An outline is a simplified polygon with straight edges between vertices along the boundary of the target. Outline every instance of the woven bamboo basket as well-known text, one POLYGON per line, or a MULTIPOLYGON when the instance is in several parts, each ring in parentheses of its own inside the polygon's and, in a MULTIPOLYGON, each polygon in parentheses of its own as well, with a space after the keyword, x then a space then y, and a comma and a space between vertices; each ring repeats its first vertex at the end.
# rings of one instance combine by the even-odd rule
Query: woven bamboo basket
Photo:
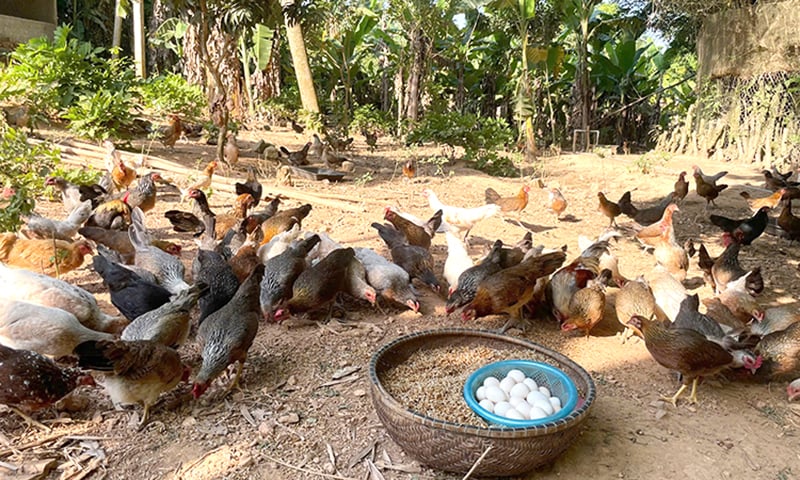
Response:
POLYGON ((464 474, 475 466, 472 476, 508 476, 519 475, 552 462, 566 450, 577 437, 595 399, 596 391, 592 379, 583 368, 565 356, 532 342, 485 331, 455 328, 416 332, 399 338, 381 347, 373 356, 370 363, 371 397, 378 416, 393 440, 408 454, 424 464, 436 469, 464 474), (485 346, 496 350, 527 348, 535 355, 565 372, 575 382, 581 401, 571 414, 560 420, 529 428, 485 427, 457 424, 429 417, 410 410, 390 395, 381 383, 379 375, 404 362, 416 351, 449 346, 470 346, 485 346))

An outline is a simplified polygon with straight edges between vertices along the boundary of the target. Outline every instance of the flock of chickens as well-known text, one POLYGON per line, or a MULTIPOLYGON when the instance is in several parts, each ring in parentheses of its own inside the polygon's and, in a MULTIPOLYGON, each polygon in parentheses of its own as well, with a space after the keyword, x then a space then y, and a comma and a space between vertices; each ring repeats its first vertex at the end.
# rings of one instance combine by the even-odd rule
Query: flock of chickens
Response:
MULTIPOLYGON (((148 214, 156 204, 159 185, 172 182, 155 171, 138 176, 112 149, 107 174, 100 185, 80 186, 55 177, 46 180, 61 192, 65 216, 62 221, 31 214, 21 232, 0 234, 0 400, 32 424, 31 412, 48 407, 80 385, 93 384, 95 375, 115 404, 141 404, 144 408, 140 425, 146 424, 152 404, 182 381, 192 381, 192 396, 200 398, 231 365, 236 369, 224 392, 236 387, 261 321, 279 322, 293 315, 321 313, 329 318, 347 295, 382 309, 392 305, 419 312, 418 287, 446 296, 446 314, 460 310, 464 322, 491 315, 507 315, 503 332, 512 327, 526 328, 526 319, 542 310, 551 313, 563 331, 579 330, 587 336, 603 317, 608 289, 615 289, 615 307, 624 342, 632 333, 641 336, 656 362, 682 374, 683 385, 669 400, 674 404, 690 383, 693 403, 699 378, 726 370, 739 377, 757 380, 791 380, 800 375, 800 312, 795 305, 762 309, 756 298, 765 288, 759 267, 745 270, 738 261, 739 250, 757 240, 769 224, 768 212, 784 202, 777 224, 789 239, 800 239, 800 220, 791 214, 791 202, 800 192, 787 175, 765 171, 766 185, 776 193, 764 198, 746 198, 755 215, 737 220, 711 215, 711 222, 724 230, 725 252, 712 259, 703 245, 678 244, 672 219, 689 190, 684 171, 663 201, 650 208, 636 208, 628 191, 615 203, 599 192, 599 210, 614 224, 621 213, 635 220, 631 236, 653 252, 657 266, 649 273, 630 279, 620 273, 613 245, 626 231, 612 228, 596 239, 579 238, 581 253, 568 263, 566 248, 552 250, 533 244, 530 231, 514 246, 497 239, 488 254, 476 263, 469 254, 469 232, 479 222, 496 215, 521 215, 528 203, 529 186, 508 197, 487 188, 484 205, 466 208, 443 204, 431 189, 424 190, 432 215, 423 220, 390 206, 384 210, 383 221, 371 224, 386 245, 390 259, 369 248, 342 246, 325 233, 304 231, 301 225, 312 212, 311 203, 285 209, 281 197, 266 198, 253 170, 236 187, 237 196, 229 212, 212 212, 206 194, 218 162, 209 162, 200 180, 181 189, 179 208, 165 212, 175 231, 193 236, 199 246, 188 282, 179 244, 156 239, 147 228, 148 214), (58 277, 83 265, 87 255, 91 256, 92 269, 101 277, 119 317, 102 312, 92 294, 58 277), (700 300, 683 286, 690 258, 695 255, 716 295, 703 300, 707 313, 699 313, 700 300), (177 351, 194 337, 203 352, 200 367, 192 372, 177 351), (445 235, 448 254, 441 271, 437 269, 429 248, 436 233, 445 235), (191 201, 191 211, 180 209, 191 201)), ((727 186, 716 184, 726 173, 708 176, 695 166, 696 192, 711 204, 727 186)), ((547 207, 560 219, 568 202, 557 188, 550 188, 547 207)), ((291 164, 302 164, 317 138, 298 152, 284 151, 291 164)), ((800 398, 800 378, 788 386, 789 399, 800 398)), ((402 168, 408 178, 417 174, 412 161, 402 168)))

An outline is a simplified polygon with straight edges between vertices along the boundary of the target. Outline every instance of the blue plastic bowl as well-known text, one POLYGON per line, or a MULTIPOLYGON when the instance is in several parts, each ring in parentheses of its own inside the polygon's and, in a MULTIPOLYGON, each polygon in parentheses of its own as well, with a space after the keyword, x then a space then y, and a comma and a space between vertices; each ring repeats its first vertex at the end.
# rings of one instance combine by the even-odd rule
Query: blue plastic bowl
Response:
POLYGON ((489 423, 514 428, 523 428, 541 425, 567 417, 574 409, 578 401, 578 392, 576 386, 570 377, 558 368, 544 363, 528 360, 506 360, 489 364, 475 371, 468 377, 463 390, 463 396, 469 407, 477 414, 489 423), (526 376, 531 378, 539 385, 547 386, 552 396, 556 396, 561 400, 562 408, 551 416, 535 420, 517 420, 497 415, 483 408, 476 398, 477 390, 488 376, 493 376, 501 380, 513 369, 521 370, 526 376))

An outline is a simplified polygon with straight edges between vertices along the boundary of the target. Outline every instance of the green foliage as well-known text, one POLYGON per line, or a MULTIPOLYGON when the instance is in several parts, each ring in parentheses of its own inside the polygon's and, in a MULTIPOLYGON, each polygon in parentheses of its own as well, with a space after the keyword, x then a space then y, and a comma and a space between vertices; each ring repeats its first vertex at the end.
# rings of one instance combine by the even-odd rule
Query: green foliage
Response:
POLYGON ((15 192, 7 206, 0 210, 0 231, 16 231, 21 223, 20 216, 31 212, 35 205, 34 197, 42 193, 44 178, 52 171, 59 161, 58 152, 44 145, 32 145, 27 142, 27 138, 22 131, 7 127, 0 138, 0 184, 7 188, 13 188, 15 192))
POLYGON ((510 157, 499 154, 495 151, 482 150, 475 153, 473 157, 468 156, 468 159, 474 164, 475 168, 488 174, 493 176, 506 177, 514 177, 519 174, 519 170, 510 157))
POLYGON ((133 99, 129 93, 124 91, 115 93, 105 90, 101 90, 91 95, 82 95, 75 104, 69 107, 63 117, 70 121, 69 129, 79 135, 95 140, 101 140, 111 137, 115 137, 134 122, 131 113, 133 105, 133 99))
POLYGON ((665 165, 669 159, 669 155, 665 152, 652 151, 640 156, 629 169, 630 171, 647 175, 654 173, 656 167, 665 165))
POLYGON ((149 78, 140 88, 143 105, 146 109, 158 114, 175 113, 183 117, 199 117, 207 106, 207 99, 200 87, 188 83, 183 76, 175 73, 149 78))
POLYGON ((354 179, 354 184, 357 186, 361 187, 373 181, 373 175, 371 171, 368 171, 354 179))
POLYGON ((349 127, 351 131, 367 131, 384 135, 391 131, 393 123, 389 113, 380 111, 370 104, 357 107, 353 114, 353 119, 349 127))
POLYGON ((407 136, 407 144, 419 144, 425 142, 434 142, 448 146, 451 150, 451 156, 454 155, 455 147, 463 147, 467 152, 500 147, 509 143, 513 140, 513 133, 502 119, 482 118, 472 114, 461 114, 453 111, 446 113, 432 113, 425 115, 419 123, 413 127, 407 136))
POLYGON ((444 167, 449 164, 449 158, 439 155, 435 155, 428 157, 422 158, 418 160, 418 163, 423 164, 432 165, 435 169, 434 174, 440 176, 445 176, 444 167))

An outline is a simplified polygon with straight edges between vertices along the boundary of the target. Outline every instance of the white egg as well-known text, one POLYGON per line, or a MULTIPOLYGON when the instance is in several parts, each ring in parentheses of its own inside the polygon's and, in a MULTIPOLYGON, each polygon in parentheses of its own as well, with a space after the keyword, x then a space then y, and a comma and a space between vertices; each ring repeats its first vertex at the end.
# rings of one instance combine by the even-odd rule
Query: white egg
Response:
POLYGON ((512 408, 506 412, 504 416, 507 418, 519 420, 526 420, 526 418, 518 411, 512 408))
POLYGON ((537 400, 532 406, 532 407, 536 407, 541 409, 542 410, 549 416, 553 414, 554 410, 552 406, 549 401, 549 399, 547 400, 537 400))
POLYGON ((508 401, 513 407, 519 411, 522 411, 518 408, 520 404, 524 404, 528 405, 524 398, 515 397, 511 397, 508 401))
POLYGON ((535 406, 533 407, 532 407, 529 413, 529 418, 532 420, 536 420, 544 418, 548 416, 543 410, 535 406))
POLYGON ((560 398, 554 396, 549 399, 550 403, 554 410, 554 412, 557 412, 561 410, 562 406, 560 398))
POLYGON ((549 398, 551 396, 551 392, 550 391, 547 387, 543 386, 539 386, 539 391, 544 395, 549 398))
POLYGON ((509 397, 516 397, 520 398, 525 399, 530 392, 530 389, 523 383, 518 383, 514 385, 509 393, 509 397))
POLYGON ((514 370, 509 371, 506 376, 507 377, 513 378, 516 383, 518 383, 523 382, 526 377, 524 373, 521 371, 517 369, 512 369, 514 370))
MULTIPOLYGON (((527 395, 526 400, 530 405, 534 405, 535 404, 537 400, 544 401, 549 401, 548 397, 544 396, 541 392, 537 391, 532 391, 527 395)), ((488 397, 488 392, 487 395, 488 397)))
POLYGON ((506 416, 506 414, 509 410, 513 410, 515 408, 508 402, 503 401, 496 404, 494 408, 494 413, 501 416, 506 416))
MULTIPOLYGON (((522 414, 525 418, 529 418, 531 408, 532 408, 527 402, 523 401, 516 405, 514 405, 515 410, 516 410, 522 414)), ((514 400, 514 398, 511 399, 514 400)))
POLYGON ((531 391, 538 390, 538 386, 536 382, 531 378, 526 377, 523 381, 522 383, 526 385, 531 391))
POLYGON ((483 386, 487 387, 494 386, 499 386, 500 382, 497 378, 491 376, 486 378, 483 382, 483 386))
POLYGON ((494 412, 495 407, 493 402, 487 399, 484 399, 479 402, 479 405, 490 412, 494 412))
POLYGON ((482 386, 477 389, 475 396, 476 395, 476 400, 480 401, 486 398, 486 387, 482 386))
POLYGON ((500 381, 499 387, 504 391, 504 392, 509 393, 511 390, 516 384, 515 380, 512 378, 507 377, 500 381))
POLYGON ((490 386, 486 388, 486 398, 491 401, 497 403, 497 402, 506 401, 508 398, 505 392, 497 386, 490 386))

